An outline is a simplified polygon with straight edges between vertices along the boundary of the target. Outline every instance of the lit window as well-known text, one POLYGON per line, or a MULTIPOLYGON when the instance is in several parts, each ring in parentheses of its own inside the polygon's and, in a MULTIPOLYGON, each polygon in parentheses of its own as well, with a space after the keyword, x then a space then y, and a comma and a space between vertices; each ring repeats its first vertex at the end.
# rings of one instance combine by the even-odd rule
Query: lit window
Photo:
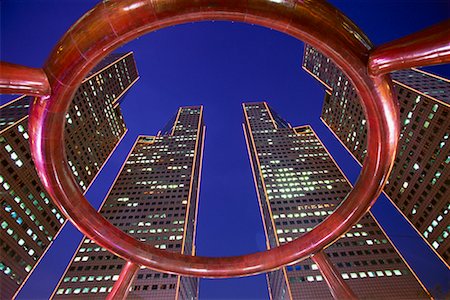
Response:
POLYGON ((436 249, 440 246, 438 242, 436 241, 435 240, 432 244, 433 248, 436 249))

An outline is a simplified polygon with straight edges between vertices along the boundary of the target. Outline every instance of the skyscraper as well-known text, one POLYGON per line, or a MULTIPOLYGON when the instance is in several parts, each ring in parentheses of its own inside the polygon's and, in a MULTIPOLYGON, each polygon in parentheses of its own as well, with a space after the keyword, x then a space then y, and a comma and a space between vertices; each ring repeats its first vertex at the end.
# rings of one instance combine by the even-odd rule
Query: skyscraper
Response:
MULTIPOLYGON (((153 245, 158 248, 188 254, 195 254, 195 239, 197 206, 205 128, 203 122, 201 105, 193 107, 181 107, 176 115, 158 135, 138 137, 100 209, 101 214, 114 225, 139 240, 153 245)), ((116 281, 125 262, 84 237, 52 296, 59 299, 87 298, 92 299, 104 299, 116 281)), ((146 269, 140 269, 128 297, 135 299, 196 299, 198 291, 198 279, 166 274, 146 269)))
MULTIPOLYGON (((392 172, 384 191, 387 196, 436 253, 448 266, 450 261, 450 197, 450 92, 450 80, 416 69, 397 71, 391 74, 396 92, 400 109, 401 132, 398 152, 392 172)), ((311 46, 305 46, 303 68, 324 85, 326 92, 322 113, 323 121, 360 164, 363 160, 366 152, 366 120, 355 89, 347 78, 333 62, 311 46)))
MULTIPOLYGON (((321 222, 340 204, 351 189, 351 186, 310 126, 292 127, 278 115, 264 102, 244 104, 244 128, 267 240, 267 248, 272 248, 295 239, 321 222)), ((429 298, 428 294, 413 272, 399 254, 372 215, 368 213, 342 238, 324 251, 344 279, 357 296, 362 299, 406 299, 429 298)), ((317 266, 310 258, 297 264, 288 266, 267 275, 269 290, 272 299, 323 299, 332 297, 327 285, 317 266)))
MULTIPOLYGON (((47 250, 65 222, 65 219, 57 208, 51 202, 35 170, 30 151, 27 132, 28 120, 28 111, 32 98, 22 96, 0 107, 0 156, 1 162, 0 181, 1 205, 0 224, 1 228, 0 247, 0 299, 9 299, 15 296, 41 258, 47 250)), ((119 103, 125 92, 139 79, 132 52, 126 54, 116 55, 108 58, 85 79, 75 94, 73 101, 67 116, 65 140, 68 162, 82 190, 86 191, 108 158, 110 154, 126 132, 126 127, 122 118, 119 103)))

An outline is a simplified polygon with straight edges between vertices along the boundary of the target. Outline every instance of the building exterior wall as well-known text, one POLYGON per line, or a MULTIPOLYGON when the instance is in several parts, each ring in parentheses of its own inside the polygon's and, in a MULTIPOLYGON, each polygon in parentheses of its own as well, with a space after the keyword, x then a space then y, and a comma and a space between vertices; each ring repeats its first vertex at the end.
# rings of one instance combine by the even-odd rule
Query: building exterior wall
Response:
MULTIPOLYGON (((450 197, 450 144, 449 140, 450 130, 450 80, 416 69, 397 71, 391 74, 399 105, 401 128, 398 152, 392 172, 384 191, 388 197, 442 260, 448 265, 450 261, 450 197)), ((305 46, 303 68, 326 86, 326 94, 322 111, 322 120, 351 153, 359 163, 362 163, 366 152, 366 119, 356 91, 348 79, 333 62, 311 46, 305 46)))
MULTIPOLYGON (((244 104, 245 123, 244 127, 249 145, 249 152, 253 170, 257 187, 258 197, 262 210, 262 216, 270 248, 289 242, 309 231, 331 214, 351 190, 351 186, 310 126, 292 127, 279 116, 264 102, 244 104)), ((428 298, 430 297, 369 212, 344 236, 324 251, 358 297, 362 299, 409 299, 428 298)), ((268 274, 268 280, 272 299, 325 299, 332 298, 327 285, 318 268, 310 258, 299 263, 285 267, 276 274, 268 274), (279 276, 283 272, 286 276, 279 276)))
MULTIPOLYGON (((28 125, 28 111, 32 98, 22 96, 0 108, 1 123, 0 140, 0 158, 1 162, 0 175, 1 210, 0 217, 0 265, 1 299, 10 299, 17 293, 59 232, 66 220, 49 198, 35 170, 30 151, 27 131, 28 125)), ((72 104, 66 117, 66 125, 65 140, 68 163, 82 190, 86 191, 89 185, 93 181, 110 154, 126 132, 126 127, 117 102, 138 78, 132 52, 119 57, 85 79, 75 94, 72 104)))
POLYGON ((1 106, 0 107, 0 132, 2 132, 8 127, 18 122, 22 119, 27 117, 30 104, 31 98, 27 96, 21 96, 1 106))
MULTIPOLYGON (((166 133, 155 136, 140 136, 133 147, 100 210, 103 216, 118 228, 140 240, 161 249, 187 254, 195 254, 195 228, 202 155, 204 138, 203 107, 183 107, 178 110, 175 120, 166 133)), ((92 299, 104 299, 118 278, 125 261, 110 253, 85 237, 82 241, 73 259, 54 292, 53 297, 59 299, 87 298, 92 299)), ((146 269, 140 269, 128 297, 130 299, 197 299, 198 279, 166 274, 146 269)))

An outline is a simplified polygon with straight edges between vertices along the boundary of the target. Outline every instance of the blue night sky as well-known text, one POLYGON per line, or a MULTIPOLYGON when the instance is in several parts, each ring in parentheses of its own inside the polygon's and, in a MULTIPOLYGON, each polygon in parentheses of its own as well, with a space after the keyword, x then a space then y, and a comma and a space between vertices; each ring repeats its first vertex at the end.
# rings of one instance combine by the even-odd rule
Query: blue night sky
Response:
MULTIPOLYGON (((86 196, 94 207, 98 207, 104 198, 126 155, 138 134, 156 134, 176 112, 178 106, 203 104, 205 108, 206 138, 199 208, 197 243, 197 255, 216 256, 245 254, 266 249, 258 204, 241 124, 243 119, 241 103, 245 101, 267 101, 283 117, 294 125, 311 124, 351 181, 355 181, 359 172, 359 166, 319 120, 325 90, 320 84, 301 69, 303 43, 287 35, 262 27, 230 22, 203 22, 172 27, 149 34, 122 47, 119 52, 133 51, 141 78, 124 99, 122 109, 129 131, 86 196)), ((85 0, 46 1, 18 0, 1 0, 1 60, 40 68, 56 42, 72 24, 97 2, 85 0)), ((363 29, 376 46, 414 32, 450 17, 450 1, 418 0, 341 1, 333 0, 334 4, 363 29)), ((372 211, 428 289, 449 291, 450 273, 393 207, 384 197, 380 197, 372 211)), ((82 236, 71 224, 67 224, 20 293, 18 299, 47 299, 64 271, 82 236)), ((200 280, 200 299, 269 299, 264 274, 245 278, 213 280, 200 280)), ((433 72, 450 78, 449 65, 429 69, 433 72)))

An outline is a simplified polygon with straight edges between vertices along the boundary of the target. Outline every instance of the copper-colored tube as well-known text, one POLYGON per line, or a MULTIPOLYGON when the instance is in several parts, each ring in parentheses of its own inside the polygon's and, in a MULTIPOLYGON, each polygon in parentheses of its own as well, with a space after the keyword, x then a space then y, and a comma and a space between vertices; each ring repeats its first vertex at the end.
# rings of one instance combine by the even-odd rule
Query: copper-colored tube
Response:
POLYGON ((386 74, 397 70, 421 66, 440 64, 450 61, 450 19, 418 32, 383 45, 375 49, 371 54, 369 58, 369 72, 374 75, 386 74))
POLYGON ((98 244, 124 259, 159 271, 189 276, 212 277, 226 277, 250 275, 273 270, 289 263, 302 260, 326 247, 348 230, 365 214, 382 189, 393 162, 397 145, 399 126, 397 108, 393 100, 390 79, 386 76, 372 78, 367 72, 367 64, 371 43, 355 25, 332 6, 323 1, 269 0, 200 0, 196 1, 180 0, 113 0, 100 3, 74 25, 59 41, 44 66, 52 88, 52 96, 44 101, 36 100, 32 107, 29 123, 32 151, 36 167, 45 186, 55 203, 74 224, 81 231, 98 244), (137 240, 113 226, 90 206, 83 196, 66 162, 65 148, 63 144, 64 118, 74 92, 88 71, 108 53, 127 42, 143 34, 165 26, 211 19, 233 20, 259 24, 276 29, 312 44, 335 61, 350 78, 362 98, 369 125, 368 155, 358 183, 340 207, 321 224, 295 241, 267 251, 242 256, 215 258, 182 255, 157 249, 137 240))
POLYGON ((0 62, 0 93, 5 94, 23 94, 31 96, 50 96, 50 86, 46 74, 42 69, 25 67, 23 66, 5 62, 0 62))
POLYGON ((329 259, 323 251, 321 251, 311 256, 311 258, 317 265, 329 287, 331 293, 335 299, 357 299, 356 295, 353 292, 347 284, 342 277, 340 273, 333 265, 329 259))
MULTIPOLYGON (((100 3, 75 23, 56 45, 43 68, 48 77, 52 93, 48 99, 36 99, 31 108, 29 127, 32 155, 41 180, 57 206, 78 229, 98 244, 127 261, 159 271, 188 276, 211 277, 227 277, 251 275, 276 269, 286 264, 298 262, 327 247, 349 230, 369 209, 380 193, 392 168, 398 141, 400 123, 389 76, 369 74, 368 60, 372 49, 371 43, 358 27, 333 7, 324 1, 266 0, 109 0, 100 3), (228 20, 252 23, 275 29, 307 42, 332 59, 350 79, 360 97, 368 123, 368 151, 358 182, 342 204, 323 222, 310 231, 294 241, 266 251, 241 256, 227 257, 203 257, 184 255, 157 249, 136 239, 116 228, 92 208, 83 195, 67 164, 64 142, 64 132, 65 116, 75 92, 84 77, 104 56, 125 43, 146 33, 168 26, 201 20, 228 20)), ((413 56, 415 65, 429 62, 428 58, 418 54, 413 56)), ((449 61, 449 57, 438 48, 435 53, 443 58, 439 62, 449 61)), ((401 56, 404 50, 396 47, 391 56, 401 56)), ((419 53, 422 48, 416 51, 408 49, 408 53, 419 53)))
POLYGON ((120 274, 118 279, 115 283, 111 291, 107 296, 106 300, 126 299, 130 288, 139 270, 139 266, 131 262, 126 262, 120 274))

